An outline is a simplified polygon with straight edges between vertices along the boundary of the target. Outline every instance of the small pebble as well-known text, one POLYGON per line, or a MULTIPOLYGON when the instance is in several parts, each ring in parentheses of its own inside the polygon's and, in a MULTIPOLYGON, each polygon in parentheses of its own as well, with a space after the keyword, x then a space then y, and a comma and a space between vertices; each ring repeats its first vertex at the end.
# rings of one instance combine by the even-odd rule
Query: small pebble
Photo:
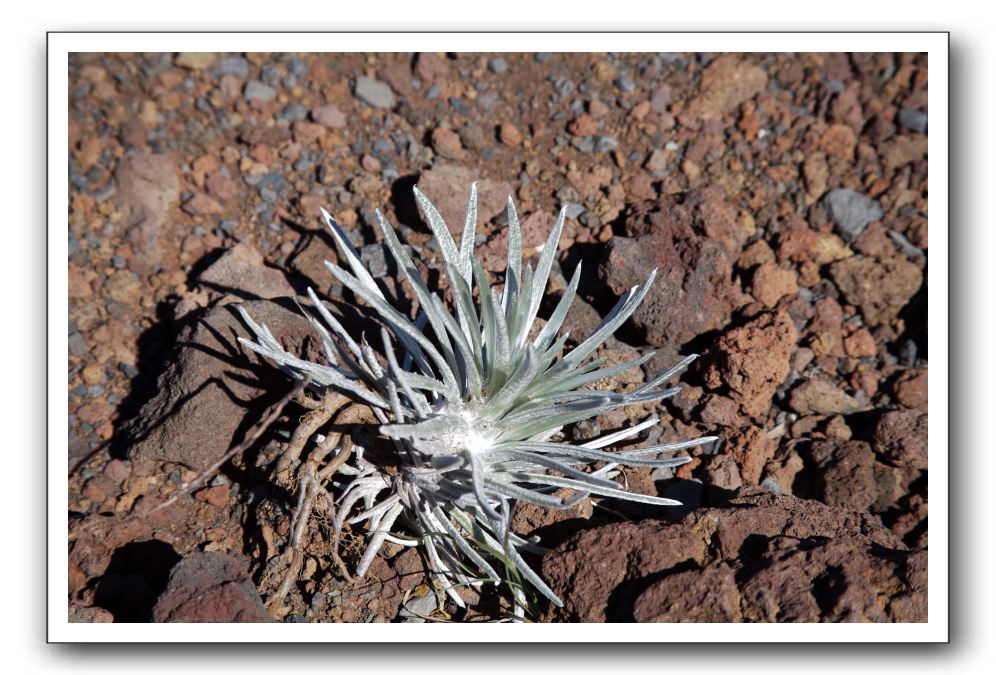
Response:
POLYGON ((360 76, 356 78, 354 89, 354 93, 356 97, 371 107, 384 109, 393 107, 395 103, 395 97, 389 85, 383 82, 364 76, 360 76))
POLYGON ((625 93, 629 93, 633 92, 636 88, 636 84, 634 80, 627 76, 623 76, 617 80, 616 85, 621 91, 625 93))
POLYGON ((258 80, 250 80, 246 85, 244 91, 244 97, 246 101, 258 101, 267 102, 276 97, 276 90, 264 83, 258 80))
POLYGON ((900 125, 911 131, 922 133, 926 133, 928 126, 928 114, 922 111, 908 108, 902 108, 897 115, 897 119, 900 125))
POLYGON ((303 105, 299 103, 290 103, 285 107, 281 113, 281 118, 290 121, 297 121, 306 119, 308 112, 307 108, 303 105))

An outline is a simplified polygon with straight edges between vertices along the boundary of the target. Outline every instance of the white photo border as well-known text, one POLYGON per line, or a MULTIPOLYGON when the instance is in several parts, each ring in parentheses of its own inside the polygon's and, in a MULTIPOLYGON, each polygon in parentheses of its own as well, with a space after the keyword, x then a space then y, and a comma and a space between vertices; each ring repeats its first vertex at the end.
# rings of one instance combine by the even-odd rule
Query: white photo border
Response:
POLYGON ((48 642, 139 643, 172 642, 195 643, 364 642, 457 642, 624 643, 628 642, 807 643, 949 642, 949 490, 948 363, 949 159, 948 155, 949 35, 944 32, 465 32, 277 32, 53 32, 48 34, 48 444, 48 642), (66 466, 68 454, 68 403, 65 393, 65 362, 69 342, 63 327, 68 315, 68 247, 62 218, 68 213, 68 185, 65 154, 68 143, 68 54, 75 52, 413 52, 417 51, 490 52, 587 52, 597 47, 599 51, 647 52, 793 52, 927 52, 930 71, 928 98, 932 132, 928 138, 931 196, 936 210, 931 218, 931 282, 928 287, 928 332, 932 357, 928 389, 931 406, 928 485, 932 514, 930 524, 928 622, 914 624, 600 624, 337 624, 334 632, 322 624, 85 624, 68 622, 67 599, 68 579, 66 466))

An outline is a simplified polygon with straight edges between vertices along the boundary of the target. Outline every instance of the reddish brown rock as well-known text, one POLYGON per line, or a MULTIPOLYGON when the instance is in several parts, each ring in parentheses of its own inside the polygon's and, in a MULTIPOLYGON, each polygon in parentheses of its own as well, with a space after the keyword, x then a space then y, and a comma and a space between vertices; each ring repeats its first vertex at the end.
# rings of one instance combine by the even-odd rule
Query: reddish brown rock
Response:
MULTIPOLYGON (((252 334, 232 307, 226 305, 215 308, 179 337, 177 353, 170 357, 166 371, 159 378, 157 395, 143 406, 128 430, 131 440, 129 459, 171 461, 196 469, 208 467, 238 441, 264 409, 282 396, 292 385, 275 366, 264 364, 237 343, 236 336, 251 338, 252 334)), ((289 351, 316 359, 322 358, 310 325, 296 310, 269 300, 254 300, 243 305, 256 322, 266 324, 289 351)))
POLYGON ((704 380, 707 387, 713 390, 725 392, 740 405, 743 412, 751 416, 758 416, 768 410, 776 389, 785 379, 789 372, 789 360, 795 348, 797 336, 794 324, 786 312, 780 310, 763 314, 742 327, 726 333, 704 357, 704 380))
POLYGON ((447 76, 448 72, 448 65, 444 57, 434 52, 423 52, 418 54, 415 64, 415 74, 424 81, 432 83, 447 76))
POLYGON ((867 330, 862 328, 856 331, 844 339, 843 345, 845 353, 852 358, 875 357, 878 352, 878 346, 873 337, 867 330))
POLYGON ((779 537, 770 542, 765 565, 740 588, 744 622, 923 622, 927 620, 927 551, 882 550, 870 548, 865 542, 840 539, 800 542, 790 537, 779 537))
POLYGON ((873 448, 880 458, 892 465, 902 467, 911 467, 917 469, 926 469, 928 464, 928 416, 916 410, 897 410, 885 413, 876 424, 873 439, 873 448))
POLYGON ((654 583, 641 594, 634 604, 634 619, 638 622, 682 623, 691 622, 738 622, 742 620, 740 609, 740 593, 735 581, 733 569, 724 562, 714 566, 671 574, 654 583))
MULTIPOLYGON (((570 509, 552 509, 522 502, 516 504, 512 521, 512 530, 518 534, 528 537, 543 527, 544 541, 551 541, 548 532, 552 526, 556 526, 555 538, 558 542, 582 528, 587 520, 592 517, 593 509, 591 501, 586 498, 570 509)), ((571 496, 566 490, 557 495, 566 499, 571 496)))
POLYGON ((716 191, 704 190, 677 196, 665 195, 658 200, 637 205, 627 219, 625 229, 627 237, 612 237, 599 269, 600 276, 614 293, 621 295, 634 286, 643 283, 651 269, 658 268, 658 277, 647 297, 631 318, 632 323, 643 332, 647 341, 655 345, 680 345, 704 332, 717 329, 726 324, 733 309, 742 303, 743 297, 737 282, 732 279, 732 261, 737 258, 746 235, 738 228, 733 211, 716 191))
POLYGON ((848 303, 859 307, 866 323, 871 326, 879 326, 892 320, 920 288, 923 278, 922 273, 918 267, 904 258, 890 258, 880 261, 862 256, 856 256, 834 263, 830 269, 831 276, 848 303))
POLYGON ((305 145, 314 143, 320 140, 326 134, 326 130, 323 125, 303 120, 298 120, 292 123, 292 130, 293 138, 296 143, 305 144, 305 145))
POLYGON ((756 266, 775 262, 775 255, 768 243, 763 239, 759 239, 745 247, 736 263, 737 267, 744 270, 748 270, 756 266))
POLYGON ((477 179, 478 199, 478 221, 479 225, 487 222, 506 209, 508 197, 513 193, 510 183, 480 177, 479 172, 457 165, 445 164, 436 166, 421 175, 418 184, 419 189, 430 199, 442 216, 451 232, 458 235, 462 232, 470 184, 477 179))
POLYGON ((819 415, 848 414, 858 411, 862 408, 861 404, 854 398, 835 386, 832 382, 821 379, 812 379, 804 382, 792 390, 789 396, 789 406, 796 412, 802 415, 815 414, 819 415))
POLYGON ((117 188, 114 197, 125 215, 126 239, 136 254, 130 261, 131 269, 142 276, 156 270, 170 247, 163 229, 170 212, 179 203, 180 185, 174 159, 168 156, 145 153, 129 154, 121 160, 115 173, 117 188))
POLYGON ((445 158, 458 160, 463 158, 464 152, 459 135, 449 127, 438 127, 431 133, 432 148, 441 156, 445 158))
POLYGON ((840 357, 844 355, 843 346, 843 328, 844 314, 843 309, 833 297, 826 297, 814 303, 812 316, 803 333, 805 342, 812 351, 815 357, 823 357, 827 356, 840 357))
POLYGON ((231 497, 231 492, 229 486, 225 485, 218 485, 211 487, 202 489, 194 494, 194 498, 198 500, 209 504, 216 507, 223 507, 229 504, 231 497))
POLYGON ((264 266, 262 254, 249 244, 242 241, 226 252, 198 276, 198 283, 215 291, 233 295, 231 299, 270 299, 280 297, 293 297, 296 293, 281 271, 264 266))
POLYGON ((237 185, 231 177, 220 171, 215 171, 207 176, 205 184, 209 195, 216 200, 226 201, 238 196, 238 192, 237 185))
POLYGON ((200 552, 185 557, 171 571, 168 586, 157 601, 153 610, 153 621, 159 623, 245 623, 274 621, 267 612, 257 591, 243 565, 230 556, 219 552, 200 552))
POLYGON ((114 617, 112 613, 103 608, 83 605, 72 601, 69 606, 68 619, 69 623, 114 623, 114 617))
POLYGON ((642 201, 655 199, 657 195, 657 191, 654 186, 654 177, 643 171, 631 174, 623 180, 623 185, 627 199, 631 201, 642 201))
POLYGON ((417 91, 414 86, 412 70, 409 60, 406 59, 386 65, 378 70, 378 78, 389 84, 389 87, 403 97, 409 97, 414 95, 417 91))
POLYGON ((337 105, 331 103, 314 108, 311 112, 312 119, 317 123, 325 127, 333 129, 340 129, 346 127, 346 115, 341 111, 337 105))
POLYGON ((204 193, 198 193, 182 204, 182 209, 187 213, 198 216, 205 215, 215 215, 224 212, 223 207, 216 201, 204 193))
POLYGON ((879 498, 875 472, 875 456, 868 443, 861 441, 838 442, 830 441, 814 441, 808 451, 808 456, 816 467, 813 496, 829 506, 864 511, 869 509, 879 498))
POLYGON ((523 140, 522 134, 517 127, 508 123, 502 123, 499 128, 499 140, 505 145, 512 148, 517 148, 522 144, 523 140))
POLYGON ((711 119, 720 118, 732 111, 743 102, 763 91, 767 83, 767 75, 758 67, 741 60, 738 56, 730 54, 714 60, 703 73, 698 96, 689 103, 687 113, 694 118, 711 119))
POLYGON ((927 135, 916 134, 908 136, 897 136, 887 142, 882 144, 879 152, 883 165, 887 170, 891 171, 923 158, 927 152, 928 144, 927 135))
POLYGON ((787 260, 795 262, 810 262, 821 265, 848 258, 854 253, 839 236, 831 233, 822 233, 807 229, 798 229, 781 233, 778 237, 777 251, 780 260, 787 260))
POLYGON ((926 552, 908 551, 895 534, 882 527, 874 516, 771 493, 755 488, 743 488, 721 506, 692 512, 677 524, 651 520, 611 524, 577 533, 543 558, 542 575, 566 603, 563 609, 551 610, 550 618, 563 621, 724 621, 735 620, 840 621, 926 621, 926 552))
MULTIPOLYGON (((539 247, 545 243, 555 222, 555 216, 547 211, 535 211, 524 217, 520 216, 520 226, 523 254, 528 257, 536 253, 539 247)), ((501 228, 483 245, 478 247, 475 251, 484 269, 491 272, 504 272, 507 264, 508 240, 508 228, 501 228)))
POLYGON ((711 394, 705 397, 705 402, 699 414, 700 421, 704 423, 730 427, 739 426, 742 422, 739 412, 739 406, 735 401, 728 397, 711 394))
POLYGON ((760 484, 764 467, 774 456, 777 445, 776 441, 768 436, 760 427, 750 426, 724 437, 725 441, 723 451, 727 454, 737 463, 743 481, 748 484, 760 484))
POLYGON ((588 114, 582 114, 571 121, 567 126, 567 131, 574 136, 583 137, 591 136, 598 132, 599 124, 595 118, 588 114))
POLYGON ((911 369, 902 373, 896 380, 893 387, 895 399, 900 405, 909 408, 914 408, 926 413, 928 409, 928 373, 926 369, 911 369))
POLYGON ((711 455, 704 458, 705 473, 704 480, 709 485, 728 490, 735 490, 743 485, 743 480, 737 464, 731 456, 725 454, 711 455))
POLYGON ((751 293, 756 299, 767 307, 772 308, 785 296, 794 295, 798 292, 797 275, 794 270, 782 268, 772 262, 762 264, 755 270, 752 281, 751 293))
POLYGON ((852 160, 854 156, 854 152, 857 141, 855 133, 849 126, 842 124, 833 124, 828 127, 824 133, 820 141, 821 149, 828 155, 840 158, 846 160, 852 160))

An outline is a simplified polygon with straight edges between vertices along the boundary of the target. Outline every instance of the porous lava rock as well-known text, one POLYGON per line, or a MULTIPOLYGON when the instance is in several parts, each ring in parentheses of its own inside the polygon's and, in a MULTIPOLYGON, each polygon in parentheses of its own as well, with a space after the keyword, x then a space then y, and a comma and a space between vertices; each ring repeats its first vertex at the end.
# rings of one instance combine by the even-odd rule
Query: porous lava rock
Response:
POLYGON ((832 264, 829 274, 848 303, 859 307, 866 323, 871 326, 877 326, 890 322, 909 301, 920 288, 923 280, 923 274, 916 265, 901 257, 888 258, 882 261, 863 256, 855 256, 832 264))
POLYGON ((249 623, 274 621, 267 612, 256 588, 243 565, 233 557, 217 551, 205 551, 191 554, 178 562, 171 572, 167 587, 158 599, 153 610, 153 621, 157 623, 249 623))
POLYGON ((743 326, 730 331, 722 336, 713 347, 708 350, 703 359, 703 378, 707 388, 725 393, 739 404, 744 413, 751 416, 757 416, 767 411, 777 388, 788 376, 790 369, 790 359, 796 345, 797 331, 787 311, 779 311, 763 313, 743 326))
POLYGON ((921 622, 927 619, 927 551, 909 549, 870 514, 835 508, 820 503, 772 493, 756 487, 744 487, 719 506, 691 512, 677 523, 654 520, 611 524, 577 533, 543 558, 542 575, 565 602, 564 608, 550 610, 547 618, 564 621, 602 622, 607 621, 705 622, 723 621, 852 622, 921 622))
POLYGON ((727 324, 733 309, 745 302, 738 281, 734 280, 732 270, 746 240, 746 234, 738 227, 733 209, 717 189, 703 189, 677 195, 664 195, 660 199, 636 204, 625 219, 625 237, 617 236, 610 240, 599 268, 600 277, 613 293, 620 295, 645 281, 650 270, 657 268, 658 276, 648 295, 630 320, 651 345, 682 345, 702 333, 721 328, 727 324))

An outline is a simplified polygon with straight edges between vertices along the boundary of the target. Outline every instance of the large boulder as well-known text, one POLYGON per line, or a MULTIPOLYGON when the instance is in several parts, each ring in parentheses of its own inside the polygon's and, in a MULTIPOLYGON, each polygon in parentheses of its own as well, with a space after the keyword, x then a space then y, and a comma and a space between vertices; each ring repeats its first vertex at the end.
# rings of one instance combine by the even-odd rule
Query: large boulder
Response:
POLYGON ((691 512, 678 523, 652 520, 611 524, 576 534, 543 558, 542 574, 566 606, 548 612, 551 620, 597 622, 614 621, 700 622, 735 621, 834 622, 838 621, 919 622, 927 620, 927 551, 908 549, 873 516, 749 487, 740 489, 721 506, 691 512))

